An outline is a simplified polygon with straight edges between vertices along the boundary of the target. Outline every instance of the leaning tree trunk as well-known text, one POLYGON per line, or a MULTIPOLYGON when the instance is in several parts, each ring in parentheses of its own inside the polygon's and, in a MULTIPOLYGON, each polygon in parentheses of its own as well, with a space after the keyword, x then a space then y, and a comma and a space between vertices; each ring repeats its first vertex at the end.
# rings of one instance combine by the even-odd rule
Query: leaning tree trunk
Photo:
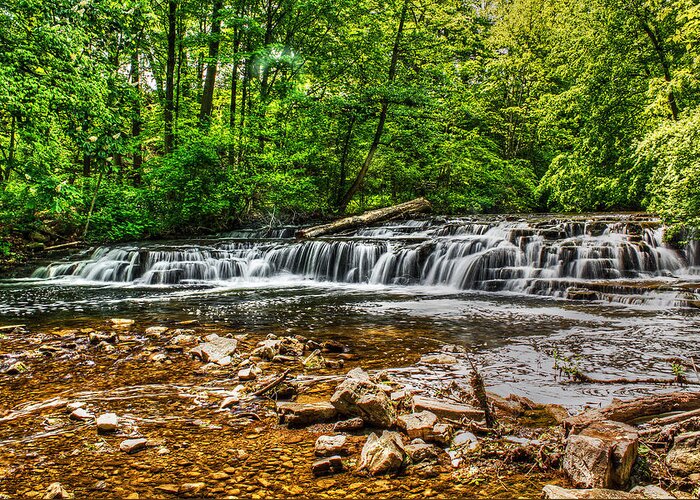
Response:
POLYGON ((166 72, 166 80, 164 116, 164 148, 166 154, 172 152, 174 141, 173 123, 174 107, 174 83, 175 61, 176 29, 176 24, 177 4, 176 0, 170 0, 168 3, 168 9, 167 55, 166 72))
POLYGON ((419 198, 397 205, 370 211, 358 216, 348 217, 324 225, 316 226, 298 231, 295 235, 300 238, 311 238, 325 235, 374 223, 392 219, 406 214, 424 211, 430 208, 430 203, 424 198, 419 198))
POLYGON ((199 119, 201 124, 208 124, 211 117, 213 105, 213 98, 218 62, 218 57, 220 41, 221 25, 220 11, 223 3, 219 0, 214 2, 212 10, 212 20, 207 67, 200 108, 199 119))

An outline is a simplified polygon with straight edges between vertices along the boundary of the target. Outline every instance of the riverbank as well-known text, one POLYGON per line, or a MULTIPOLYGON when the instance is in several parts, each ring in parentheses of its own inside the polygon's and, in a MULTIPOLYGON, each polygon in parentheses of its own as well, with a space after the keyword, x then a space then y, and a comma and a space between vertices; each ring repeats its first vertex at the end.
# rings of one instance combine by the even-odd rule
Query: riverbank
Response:
MULTIPOLYGON (((54 482, 78 498, 165 498, 179 496, 250 498, 311 495, 332 498, 348 496, 406 497, 538 497, 546 484, 572 486, 570 478, 561 470, 567 442, 562 422, 569 414, 562 406, 538 405, 522 397, 502 398, 491 393, 489 405, 498 420, 492 429, 487 428, 478 402, 463 390, 466 380, 444 381, 419 392, 397 382, 391 370, 421 363, 437 366, 453 363, 451 354, 414 352, 392 360, 368 354, 351 343, 290 336, 270 336, 195 321, 151 324, 122 319, 75 322, 70 329, 57 327, 5 328, 2 332, 1 423, 0 495, 42 498, 54 482), (370 434, 380 435, 388 428, 404 445, 399 458, 367 460, 370 434), (344 436, 343 443, 317 444, 321 436, 344 436), (103 426, 106 414, 115 419, 114 426, 103 426), (427 445, 409 444, 420 435, 427 445), (370 396, 365 402, 357 401, 363 391, 370 396), (339 454, 339 460, 318 455, 339 454)), ((693 481, 666 475, 665 456, 653 448, 641 452, 631 481, 644 484, 660 484, 678 495, 692 493, 693 481)))

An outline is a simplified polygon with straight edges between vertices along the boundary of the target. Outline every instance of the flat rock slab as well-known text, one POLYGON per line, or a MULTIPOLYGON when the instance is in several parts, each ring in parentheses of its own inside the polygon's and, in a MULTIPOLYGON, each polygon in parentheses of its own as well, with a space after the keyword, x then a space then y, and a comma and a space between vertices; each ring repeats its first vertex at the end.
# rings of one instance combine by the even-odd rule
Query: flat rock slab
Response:
POLYGON ((553 485, 546 485, 543 489, 542 498, 547 499, 576 500, 575 499, 635 499, 646 498, 640 495, 618 490, 598 488, 590 489, 568 489, 553 485))
POLYGON ((445 354, 435 354, 433 355, 426 355, 420 358, 420 362, 428 364, 447 365, 453 365, 458 362, 457 358, 451 355, 445 354))
POLYGON ((325 402, 313 403, 278 402, 276 407, 279 417, 280 423, 286 423, 290 426, 304 426, 329 421, 333 419, 337 416, 337 409, 330 403, 325 402))
POLYGON ((134 439, 129 439, 125 440, 120 443, 120 450, 130 454, 135 453, 141 450, 146 448, 147 444, 147 439, 143 438, 138 438, 134 439))
POLYGON ((318 438, 315 444, 315 454, 322 457, 338 455, 341 455, 345 450, 347 442, 347 437, 344 435, 339 435, 331 436, 325 435, 318 438))
POLYGON ((355 431, 363 429, 365 425, 363 420, 358 417, 340 421, 339 421, 334 424, 333 431, 336 432, 348 432, 355 431))
POLYGON ((321 459, 313 462, 312 467, 312 473, 316 476, 330 475, 335 473, 342 472, 344 467, 343 468, 342 458, 339 456, 332 456, 330 457, 321 459))
POLYGON ((430 437, 432 433, 434 425, 436 424, 438 419, 436 415, 429 411, 422 411, 422 412, 405 415, 400 415, 397 419, 397 423, 398 427, 405 431, 410 439, 420 438, 427 441, 430 437))
POLYGON ((229 365, 230 363, 230 357, 236 350, 238 341, 236 339, 221 337, 217 336, 202 344, 192 349, 190 352, 193 356, 200 358, 204 362, 218 363, 228 357, 229 365))
POLYGON ((474 420, 482 420, 484 417, 484 412, 476 407, 469 405, 449 402, 447 401, 419 396, 413 396, 413 403, 414 411, 427 411, 431 412, 439 417, 455 419, 458 420, 465 417, 474 420))

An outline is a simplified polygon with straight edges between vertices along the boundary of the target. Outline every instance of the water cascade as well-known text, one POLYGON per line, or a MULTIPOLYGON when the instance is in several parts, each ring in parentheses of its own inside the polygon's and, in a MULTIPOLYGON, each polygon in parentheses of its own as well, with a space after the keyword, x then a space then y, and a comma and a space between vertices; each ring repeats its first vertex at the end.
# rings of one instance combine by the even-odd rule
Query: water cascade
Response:
POLYGON ((516 219, 432 219, 392 222, 335 236, 308 240, 293 240, 293 229, 242 231, 203 241, 101 247, 36 270, 32 278, 149 285, 213 284, 287 278, 362 284, 442 286, 459 290, 504 291, 588 300, 599 299, 642 302, 652 295, 679 306, 700 304, 700 242, 694 241, 678 248, 663 242, 663 229, 657 220, 637 215, 615 217, 516 219))

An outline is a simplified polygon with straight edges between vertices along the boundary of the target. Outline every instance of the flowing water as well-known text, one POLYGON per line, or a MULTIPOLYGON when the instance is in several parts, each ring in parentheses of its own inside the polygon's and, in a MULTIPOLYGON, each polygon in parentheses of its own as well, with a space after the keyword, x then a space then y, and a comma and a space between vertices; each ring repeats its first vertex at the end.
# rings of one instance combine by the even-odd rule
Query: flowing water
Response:
POLYGON ((488 385, 501 394, 519 393, 540 401, 577 406, 663 389, 646 385, 617 386, 575 385, 557 377, 555 365, 578 369, 599 377, 672 377, 672 365, 684 366, 690 380, 700 380, 693 364, 700 364, 697 336, 700 327, 700 247, 696 241, 681 247, 666 246, 659 221, 640 215, 615 216, 467 219, 430 219, 392 222, 326 238, 299 241, 293 238, 294 228, 237 232, 197 241, 148 242, 93 248, 39 268, 26 277, 0 281, 0 316, 2 324, 22 323, 34 328, 67 327, 116 316, 134 318, 144 325, 195 318, 227 328, 259 334, 299 334, 316 339, 335 338, 352 346, 371 365, 390 367, 409 385, 437 386, 449 379, 461 380, 468 371, 468 353, 478 356, 488 385), (416 363, 421 353, 452 351, 460 362, 443 368, 416 363))

